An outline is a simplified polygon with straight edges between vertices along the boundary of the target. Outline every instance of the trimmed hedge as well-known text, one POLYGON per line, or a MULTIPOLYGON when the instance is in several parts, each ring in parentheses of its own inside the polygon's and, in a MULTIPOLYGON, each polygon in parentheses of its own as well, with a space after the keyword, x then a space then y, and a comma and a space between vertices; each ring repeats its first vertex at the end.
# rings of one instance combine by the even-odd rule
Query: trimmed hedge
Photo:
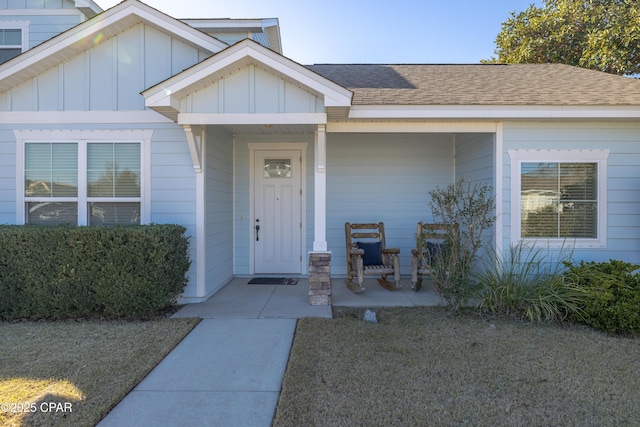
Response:
POLYGON ((173 304, 185 288, 188 280, 186 274, 189 268, 188 238, 184 235, 186 228, 176 225, 149 225, 118 227, 89 227, 61 226, 51 227, 0 225, 0 319, 29 318, 33 319, 44 318, 100 317, 141 318, 148 317, 173 304))
POLYGON ((616 260, 611 260, 607 262, 582 262, 578 265, 565 263, 569 270, 565 273, 565 277, 587 291, 587 295, 582 313, 573 315, 572 319, 586 324, 596 329, 608 332, 623 333, 636 332, 640 331, 640 274, 638 270, 639 266, 616 260))

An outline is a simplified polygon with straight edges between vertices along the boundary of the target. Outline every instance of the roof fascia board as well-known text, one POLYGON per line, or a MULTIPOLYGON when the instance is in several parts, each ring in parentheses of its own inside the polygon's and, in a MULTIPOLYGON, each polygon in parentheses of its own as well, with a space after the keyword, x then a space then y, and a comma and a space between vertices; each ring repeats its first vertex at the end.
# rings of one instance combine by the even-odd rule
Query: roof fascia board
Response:
POLYGON ((169 106, 172 102, 169 98, 173 97, 188 86, 208 77, 214 72, 239 63, 245 64, 248 57, 280 73, 324 96, 325 107, 342 106, 350 106, 352 93, 346 89, 286 58, 250 40, 244 40, 229 48, 161 83, 142 92, 146 106, 151 107, 169 106))
POLYGON ((8 61, 5 67, 0 66, 0 81, 7 77, 23 70, 54 53, 64 49, 106 28, 131 15, 136 15, 141 21, 149 23, 170 32, 178 37, 188 40, 203 49, 214 53, 228 47, 225 43, 188 26, 136 0, 128 0, 102 13, 99 17, 93 18, 29 50, 17 57, 12 61, 8 61))
POLYGON ((257 124, 272 125, 284 124, 289 125, 318 124, 327 124, 327 115, 324 113, 241 113, 237 114, 231 113, 217 113, 213 114, 199 113, 179 113, 177 122, 178 124, 221 125, 253 125, 257 124))
POLYGON ((327 123, 327 133, 495 133, 498 127, 499 121, 489 121, 479 122, 465 121, 401 122, 331 122, 327 123))
POLYGON ((38 111, 16 112, 1 112, 2 123, 21 124, 31 124, 35 123, 46 124, 57 124, 61 123, 72 124, 81 124, 94 123, 109 124, 138 123, 173 123, 173 120, 151 110, 141 110, 139 111, 38 111))
POLYGON ((479 119, 623 119, 640 118, 640 106, 506 106, 477 106, 463 105, 459 106, 443 105, 419 106, 358 106, 351 106, 349 113, 349 119, 479 119))
POLYGON ((199 28, 222 30, 262 30, 264 26, 264 19, 180 19, 180 21, 195 28, 201 29, 199 28))
POLYGON ((22 15, 31 16, 75 16, 84 15, 80 10, 73 8, 68 8, 66 9, 6 9, 0 10, 0 16, 24 16, 22 15))

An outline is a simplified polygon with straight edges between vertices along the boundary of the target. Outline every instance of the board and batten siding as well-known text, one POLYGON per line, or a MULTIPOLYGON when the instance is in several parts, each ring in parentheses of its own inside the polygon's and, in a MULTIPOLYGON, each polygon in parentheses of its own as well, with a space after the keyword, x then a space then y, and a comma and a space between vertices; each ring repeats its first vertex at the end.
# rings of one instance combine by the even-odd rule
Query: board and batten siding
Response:
POLYGON ((220 288, 232 278, 234 273, 233 268, 234 237, 233 228, 233 142, 232 135, 220 128, 210 126, 207 130, 207 137, 205 179, 206 260, 206 285, 205 294, 208 295, 220 288))
MULTIPOLYGON (((529 122, 527 123, 504 123, 504 173, 503 210, 508 213, 511 208, 511 161, 507 150, 520 149, 561 150, 610 150, 607 165, 607 235, 606 248, 576 248, 573 254, 574 260, 605 262, 612 258, 640 264, 640 166, 640 124, 623 122, 529 122)), ((504 236, 503 247, 508 249, 512 239, 511 228, 511 216, 505 215, 503 223, 504 236)))
POLYGON ((145 110, 144 99, 140 92, 195 64, 205 58, 207 54, 149 25, 140 24, 108 40, 95 40, 96 45, 79 55, 22 84, 0 95, 0 111, 116 111, 145 110))
POLYGON ((325 111, 321 98, 255 65, 248 65, 232 74, 214 82, 210 85, 187 96, 180 101, 180 110, 185 113, 320 113, 325 111))
POLYGON ((151 223, 168 224, 178 224, 187 228, 186 234, 190 239, 190 258, 192 262, 191 268, 188 274, 189 283, 182 297, 197 297, 195 270, 196 249, 198 236, 196 226, 196 182, 193 164, 183 129, 173 124, 166 125, 155 125, 151 146, 151 185, 150 194, 151 202, 150 209, 151 213, 150 218, 151 223))

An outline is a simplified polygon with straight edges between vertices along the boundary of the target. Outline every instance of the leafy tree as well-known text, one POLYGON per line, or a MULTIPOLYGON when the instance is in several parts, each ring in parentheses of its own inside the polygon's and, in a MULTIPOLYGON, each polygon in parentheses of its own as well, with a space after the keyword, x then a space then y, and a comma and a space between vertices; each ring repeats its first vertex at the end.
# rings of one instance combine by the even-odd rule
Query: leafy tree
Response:
POLYGON ((544 6, 539 8, 533 4, 523 12, 511 12, 511 17, 502 23, 502 28, 496 39, 496 57, 481 62, 488 63, 563 63, 620 75, 631 75, 640 73, 640 3, 636 0, 544 0, 544 6))

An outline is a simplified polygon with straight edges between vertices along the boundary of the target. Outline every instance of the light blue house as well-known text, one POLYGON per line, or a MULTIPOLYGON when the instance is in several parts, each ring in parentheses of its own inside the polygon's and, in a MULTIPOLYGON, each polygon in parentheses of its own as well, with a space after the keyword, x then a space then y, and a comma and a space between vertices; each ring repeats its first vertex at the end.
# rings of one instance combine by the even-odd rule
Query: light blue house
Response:
POLYGON ((0 59, 11 58, 0 65, 0 224, 72 222, 78 224, 181 223, 191 237, 192 266, 183 302, 203 301, 234 277, 269 274, 306 276, 310 254, 331 252, 331 276, 346 276, 344 222, 385 222, 389 246, 399 247, 402 274, 408 276, 416 222, 430 219, 428 192, 462 178, 489 183, 495 188, 498 220, 493 231, 498 251, 522 240, 552 249, 571 242, 576 259, 640 261, 640 81, 562 65, 325 65, 303 66, 283 56, 277 20, 177 20, 136 0, 126 0, 105 12, 92 0, 0 0, 0 59))

